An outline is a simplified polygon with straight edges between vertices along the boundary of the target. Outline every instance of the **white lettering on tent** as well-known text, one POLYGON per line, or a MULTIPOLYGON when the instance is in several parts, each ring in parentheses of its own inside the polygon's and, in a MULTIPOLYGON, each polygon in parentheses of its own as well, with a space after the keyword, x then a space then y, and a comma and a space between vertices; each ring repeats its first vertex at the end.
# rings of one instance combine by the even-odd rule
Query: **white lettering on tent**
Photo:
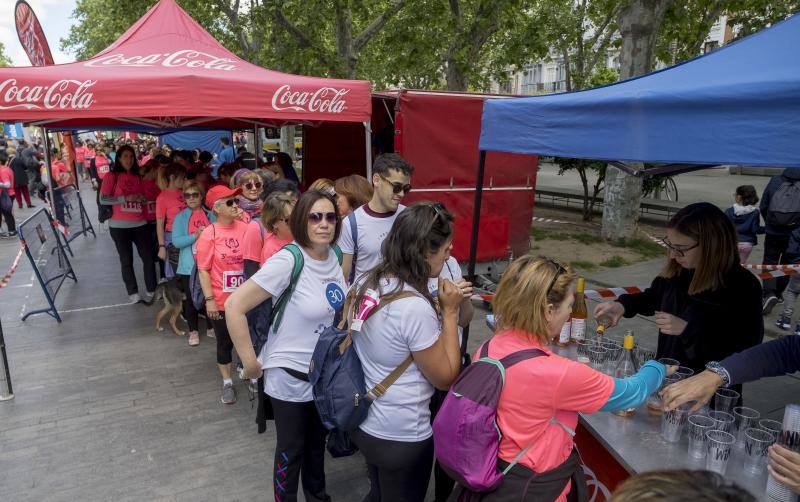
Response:
POLYGON ((206 53, 190 49, 186 49, 168 53, 159 53, 147 55, 137 55, 129 56, 119 53, 102 56, 85 62, 83 66, 94 67, 114 67, 118 66, 129 67, 151 67, 159 64, 165 67, 181 67, 228 71, 236 70, 236 60, 229 58, 222 58, 206 53))
POLYGON ((292 91, 291 86, 287 84, 279 87, 272 97, 272 106, 276 111, 288 110, 321 113, 331 113, 336 114, 340 113, 346 109, 346 101, 343 97, 350 92, 348 89, 338 89, 331 87, 324 87, 314 91, 292 91))
POLYGON ((93 80, 80 81, 76 80, 59 80, 48 86, 41 85, 35 86, 19 85, 15 79, 8 79, 0 83, 0 109, 12 109, 16 108, 35 109, 72 109, 77 110, 88 109, 94 102, 93 93, 87 91, 97 82, 93 80))

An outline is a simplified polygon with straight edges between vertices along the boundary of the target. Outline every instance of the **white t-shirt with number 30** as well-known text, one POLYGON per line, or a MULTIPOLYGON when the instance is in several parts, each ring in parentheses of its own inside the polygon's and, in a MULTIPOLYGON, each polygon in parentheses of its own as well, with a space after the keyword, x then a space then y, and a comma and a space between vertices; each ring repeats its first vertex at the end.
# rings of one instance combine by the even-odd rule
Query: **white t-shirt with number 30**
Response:
MULTIPOLYGON (((335 312, 343 306, 345 294, 345 281, 336 254, 330 249, 327 259, 320 261, 312 258, 301 248, 304 258, 304 265, 293 294, 284 311, 282 321, 277 330, 273 327, 259 357, 265 372, 265 393, 277 399, 293 402, 305 402, 313 400, 311 385, 290 375, 280 368, 288 368, 307 374, 312 355, 320 334, 333 323, 335 312)), ((275 302, 288 286, 295 259, 289 250, 282 249, 272 256, 252 278, 254 282, 270 294, 275 302)))

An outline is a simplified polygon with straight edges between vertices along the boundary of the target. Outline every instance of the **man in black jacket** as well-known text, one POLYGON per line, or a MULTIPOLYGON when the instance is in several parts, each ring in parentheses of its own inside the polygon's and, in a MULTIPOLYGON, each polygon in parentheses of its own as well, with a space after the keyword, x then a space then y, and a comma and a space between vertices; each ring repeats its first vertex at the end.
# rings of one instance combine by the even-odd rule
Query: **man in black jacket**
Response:
MULTIPOLYGON (((800 182, 800 168, 787 168, 781 175, 773 176, 763 192, 760 203, 760 211, 766 223, 765 231, 764 252, 763 263, 772 265, 777 264, 785 264, 787 259, 786 253, 791 233, 795 226, 780 226, 772 223, 773 219, 770 210, 770 202, 773 196, 784 183, 800 182)), ((768 315, 778 302, 789 282, 789 277, 785 276, 774 279, 764 280, 762 293, 763 299, 763 314, 768 315)))

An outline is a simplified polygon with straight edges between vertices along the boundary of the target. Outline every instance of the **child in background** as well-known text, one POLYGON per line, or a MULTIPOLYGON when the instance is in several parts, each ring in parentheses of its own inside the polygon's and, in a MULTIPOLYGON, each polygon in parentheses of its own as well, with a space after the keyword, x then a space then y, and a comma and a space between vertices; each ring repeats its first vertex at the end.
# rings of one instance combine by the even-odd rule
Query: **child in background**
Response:
POLYGON ((735 194, 735 202, 733 206, 725 210, 725 213, 734 224, 738 234, 738 249, 741 263, 746 264, 753 248, 757 243, 757 234, 764 234, 764 228, 760 224, 760 213, 757 204, 759 200, 754 186, 750 185, 744 185, 737 187, 735 194))
MULTIPOLYGON (((794 308, 798 295, 800 295, 800 274, 790 275, 790 281, 783 295, 784 301, 784 310, 775 323, 776 327, 785 330, 790 329, 792 325, 792 319, 794 308)), ((795 265, 800 263, 800 227, 791 233, 788 246, 785 254, 786 258, 783 260, 785 263, 795 265)), ((800 322, 795 327, 794 335, 800 335, 800 322)))

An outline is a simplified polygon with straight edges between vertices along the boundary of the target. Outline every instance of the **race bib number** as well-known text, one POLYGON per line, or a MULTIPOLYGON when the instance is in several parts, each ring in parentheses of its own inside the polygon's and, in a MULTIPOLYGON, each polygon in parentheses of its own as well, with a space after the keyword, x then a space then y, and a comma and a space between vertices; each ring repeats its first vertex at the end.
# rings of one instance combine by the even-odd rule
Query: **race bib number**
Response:
POLYGON ((97 173, 106 174, 110 172, 110 166, 100 166, 97 173))
POLYGON ((121 205, 121 211, 128 213, 142 213, 142 206, 140 202, 132 201, 127 201, 121 205))
POLYGON ((326 288, 326 296, 329 304, 332 308, 336 310, 340 309, 343 305, 345 296, 343 290, 338 284, 334 283, 329 283, 326 288))
POLYGON ((239 286, 245 282, 244 271, 225 271, 222 278, 223 292, 230 293, 236 290, 239 286))

